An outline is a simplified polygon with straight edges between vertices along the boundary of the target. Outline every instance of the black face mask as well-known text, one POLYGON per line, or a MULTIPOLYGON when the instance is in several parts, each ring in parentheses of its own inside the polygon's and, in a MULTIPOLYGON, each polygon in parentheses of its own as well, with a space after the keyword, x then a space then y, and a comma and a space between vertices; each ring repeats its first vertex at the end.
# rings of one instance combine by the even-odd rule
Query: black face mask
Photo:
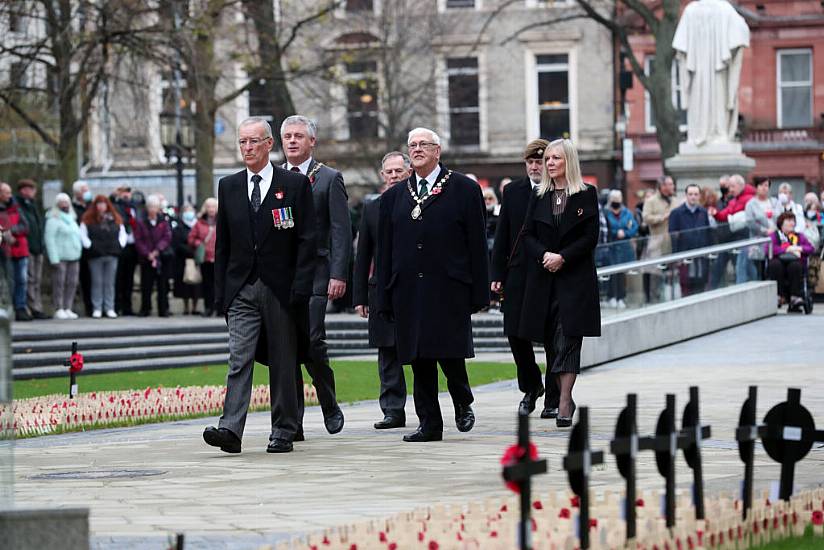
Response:
POLYGON ((611 202, 610 205, 613 209, 617 209, 616 210, 620 208, 621 204, 620 202, 611 202))
POLYGON ((723 188, 720 188, 721 196, 724 197, 728 194, 729 190, 729 189, 725 187, 721 187, 723 188))

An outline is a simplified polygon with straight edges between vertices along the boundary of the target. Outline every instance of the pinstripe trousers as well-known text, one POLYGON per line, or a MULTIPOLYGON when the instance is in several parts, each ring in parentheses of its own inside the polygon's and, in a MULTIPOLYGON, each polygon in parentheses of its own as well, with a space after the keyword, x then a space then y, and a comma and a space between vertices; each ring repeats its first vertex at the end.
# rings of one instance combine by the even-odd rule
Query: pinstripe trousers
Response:
POLYGON ((227 376, 227 390, 223 412, 218 425, 233 432, 238 438, 242 438, 251 396, 253 370, 258 339, 264 330, 268 346, 271 417, 270 440, 275 438, 292 441, 298 429, 298 405, 295 390, 295 369, 297 350, 297 338, 294 320, 269 288, 259 279, 253 283, 244 285, 228 309, 229 349, 229 368, 227 376))

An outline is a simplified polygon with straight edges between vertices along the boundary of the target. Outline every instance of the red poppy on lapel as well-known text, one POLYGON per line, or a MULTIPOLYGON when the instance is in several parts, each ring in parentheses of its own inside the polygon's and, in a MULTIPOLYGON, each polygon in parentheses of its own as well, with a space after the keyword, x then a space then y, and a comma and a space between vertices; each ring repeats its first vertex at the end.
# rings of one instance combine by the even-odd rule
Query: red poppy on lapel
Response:
POLYGON ((580 207, 577 211, 577 215, 580 216, 582 216, 583 212, 583 209, 581 208, 580 207))
POLYGON ((284 197, 284 193, 282 189, 277 189, 275 193, 275 198, 278 200, 282 200, 284 197))
POLYGON ((310 184, 314 184, 315 180, 315 176, 313 175, 309 177, 310 184))

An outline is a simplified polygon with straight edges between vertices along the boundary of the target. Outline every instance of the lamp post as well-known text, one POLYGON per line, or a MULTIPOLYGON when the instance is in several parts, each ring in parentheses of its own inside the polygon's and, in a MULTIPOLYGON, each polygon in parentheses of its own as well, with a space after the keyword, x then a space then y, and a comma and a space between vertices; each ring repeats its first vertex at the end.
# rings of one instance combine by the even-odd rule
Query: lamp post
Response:
POLYGON ((177 209, 180 210, 184 202, 183 177, 184 163, 190 157, 193 146, 191 120, 187 117, 183 117, 178 113, 162 112, 160 116, 161 140, 167 160, 171 160, 174 155, 176 175, 177 209))

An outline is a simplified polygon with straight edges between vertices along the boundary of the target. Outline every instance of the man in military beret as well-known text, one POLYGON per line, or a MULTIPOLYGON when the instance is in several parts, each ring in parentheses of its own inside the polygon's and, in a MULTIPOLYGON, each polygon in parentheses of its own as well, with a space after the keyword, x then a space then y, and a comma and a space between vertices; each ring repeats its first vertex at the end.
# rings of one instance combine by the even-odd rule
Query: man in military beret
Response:
POLYGON ((527 174, 525 178, 513 181, 504 188, 502 203, 491 259, 491 291, 502 294, 502 311, 504 315, 504 331, 507 336, 516 366, 519 388, 525 395, 519 406, 519 414, 528 415, 534 410, 536 402, 546 391, 545 406, 541 414, 541 418, 554 418, 558 416, 559 392, 554 379, 547 368, 545 387, 542 382, 541 373, 536 361, 532 343, 517 336, 526 281, 526 263, 521 231, 530 197, 541 182, 543 171, 543 155, 548 143, 545 139, 535 139, 527 145, 523 155, 527 174))

